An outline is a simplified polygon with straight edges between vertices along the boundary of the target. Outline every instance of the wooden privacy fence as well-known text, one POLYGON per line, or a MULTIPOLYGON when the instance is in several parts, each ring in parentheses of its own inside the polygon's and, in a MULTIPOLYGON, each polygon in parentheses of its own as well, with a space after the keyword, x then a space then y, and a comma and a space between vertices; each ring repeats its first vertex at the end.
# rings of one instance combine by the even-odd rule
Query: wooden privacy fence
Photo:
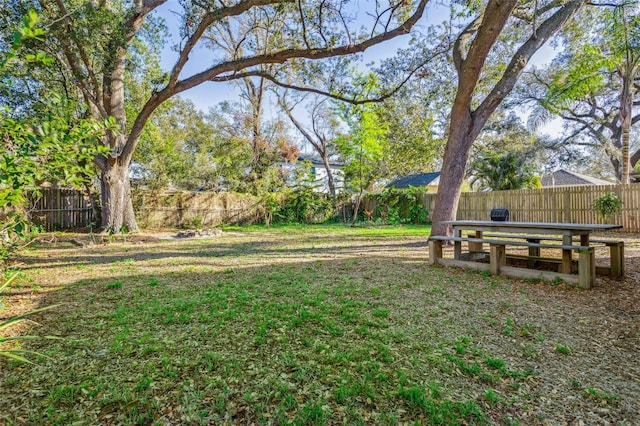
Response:
MULTIPOLYGON (((525 190, 500 191, 468 193, 462 193, 457 212, 457 220, 489 220, 490 210, 494 208, 508 208, 510 213, 510 221, 533 222, 599 223, 614 223, 623 225, 622 232, 640 232, 640 184, 629 185, 610 185, 559 187, 525 190), (594 200, 607 193, 613 193, 619 196, 622 201, 622 209, 620 213, 606 218, 600 217, 593 209, 594 200)), ((423 200, 424 205, 428 212, 432 213, 435 206, 435 194, 425 194, 423 200)))
POLYGON ((71 189, 59 189, 43 188, 41 191, 41 196, 32 200, 29 210, 31 220, 36 224, 42 226, 48 231, 62 229, 86 227, 95 221, 93 209, 89 198, 79 191, 71 189))
POLYGON ((140 226, 144 228, 190 228, 211 227, 223 224, 249 224, 258 222, 262 219, 263 215, 258 205, 259 198, 250 195, 231 193, 193 192, 184 191, 163 193, 141 192, 134 193, 134 209, 140 226))
MULTIPOLYGON (((489 211, 494 208, 508 208, 512 221, 535 222, 603 223, 623 224, 622 232, 640 232, 640 184, 620 185, 559 187, 531 190, 500 191, 476 193, 462 193, 457 213, 458 220, 489 220, 489 211), (602 219, 592 208, 595 199, 609 192, 617 194, 623 202, 621 213, 602 219)), ((213 226, 223 223, 232 224, 258 223, 263 217, 257 198, 249 195, 226 193, 203 193, 184 192, 155 194, 136 191, 134 195, 134 206, 140 226, 147 228, 213 226)), ((41 198, 32 204, 31 214, 32 220, 50 230, 88 226, 95 220, 90 202, 84 195, 77 191, 65 189, 43 189, 41 198)), ((435 194, 423 194, 422 203, 430 215, 435 206, 435 194)))

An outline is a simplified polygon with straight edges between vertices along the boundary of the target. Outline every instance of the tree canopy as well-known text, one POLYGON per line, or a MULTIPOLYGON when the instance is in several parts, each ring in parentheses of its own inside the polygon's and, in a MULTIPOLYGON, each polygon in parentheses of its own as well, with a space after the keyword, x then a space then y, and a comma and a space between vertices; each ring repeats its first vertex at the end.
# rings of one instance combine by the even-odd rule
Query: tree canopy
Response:
MULTIPOLYGON (((47 182, 79 187, 93 177, 92 158, 103 151, 97 141, 102 134, 114 124, 109 118, 104 123, 77 117, 73 103, 59 95, 50 94, 47 104, 48 112, 35 119, 23 119, 8 106, 0 104, 0 138, 3 142, 0 146, 0 220, 0 261, 6 261, 19 240, 24 239, 27 233, 27 219, 24 214, 28 193, 37 193, 40 185, 47 182)), ((39 25, 38 15, 30 10, 14 33, 9 49, 0 56, 0 72, 24 62, 31 61, 46 64, 52 62, 44 52, 26 53, 21 48, 30 41, 42 39, 46 33, 39 25)), ((11 85, 11 81, 2 83, 0 87, 11 85)))
MULTIPOLYGON (((57 150, 83 160, 84 174, 99 173, 103 227, 113 232, 137 229, 131 198, 131 178, 142 179, 149 188, 158 189, 172 185, 187 189, 234 190, 259 194, 280 188, 286 179, 278 168, 282 159, 296 159, 304 144, 313 148, 330 176, 329 158, 343 162, 349 190, 362 193, 398 176, 442 169, 434 222, 453 218, 463 181, 469 173, 490 188, 518 187, 530 181, 523 159, 542 158, 542 150, 561 149, 575 157, 596 149, 606 154, 616 175, 624 182, 640 156, 639 141, 633 131, 638 121, 639 23, 637 9, 623 2, 592 5, 583 0, 451 2, 445 22, 422 21, 429 1, 385 2, 258 0, 183 2, 169 6, 168 0, 52 1, 21 0, 0 5, 0 43, 10 49, 10 24, 32 7, 47 31, 22 42, 26 59, 0 69, 0 78, 12 83, 0 86, 0 101, 7 106, 3 117, 23 123, 46 122, 49 112, 85 123, 109 123, 102 135, 83 129, 90 137, 75 144, 78 151, 93 143, 92 166, 74 151, 57 150), (181 95, 206 83, 230 83, 235 84, 241 96, 202 112, 181 95), (515 122, 528 113, 522 99, 534 101, 537 106, 529 116, 531 124, 559 115, 568 125, 560 138, 540 138, 515 122), (412 40, 392 57, 382 59, 376 64, 364 64, 357 59, 369 48, 409 32, 412 40), (547 66, 529 67, 532 57, 547 42, 556 42, 557 58, 547 66), (509 185, 477 177, 490 175, 491 169, 501 175, 522 175, 522 183, 508 177, 509 185), (173 42, 174 61, 167 69, 164 57, 167 41, 173 42), (514 102, 512 90, 528 66, 530 70, 514 102), (595 23, 585 32, 579 21, 595 23)), ((555 155, 555 162, 571 156, 555 155)), ((436 225, 434 233, 447 232, 436 225)), ((337 191, 329 178, 331 193, 337 191)))
POLYGON ((176 45, 177 60, 169 72, 157 72, 149 42, 159 40, 162 25, 152 15, 167 0, 88 2, 73 0, 34 3, 26 0, 2 8, 16 10, 26 6, 37 7, 50 31, 47 44, 63 79, 72 84, 75 92, 79 94, 94 118, 102 120, 113 117, 118 126, 117 131, 108 132, 101 142, 109 149, 109 155, 97 155, 93 161, 101 169, 103 226, 113 231, 122 229, 135 230, 137 226, 131 201, 129 173, 132 158, 152 114, 168 99, 205 82, 228 81, 265 73, 268 64, 271 81, 277 81, 277 69, 314 66, 309 61, 356 54, 370 47, 409 32, 423 14, 427 0, 414 3, 362 4, 356 6, 353 2, 329 1, 320 4, 285 0, 246 0, 231 4, 222 2, 184 3, 177 14, 180 18, 180 42, 176 45), (192 58, 204 47, 211 49, 209 66, 191 73, 184 72, 192 58), (220 49, 220 34, 232 34, 225 42, 235 42, 235 49, 220 49), (128 96, 138 98, 133 107, 128 109, 128 96), (144 66, 137 66, 136 59, 145 59, 144 66))
POLYGON ((622 3, 615 7, 602 7, 583 11, 581 16, 594 24, 593 32, 584 32, 581 28, 571 27, 565 34, 567 50, 547 67, 531 71, 526 79, 525 98, 536 101, 537 105, 530 118, 531 126, 539 126, 554 117, 559 117, 564 121, 566 130, 563 136, 554 141, 555 147, 578 147, 604 154, 609 161, 613 174, 622 182, 628 183, 630 170, 640 161, 640 146, 631 134, 631 129, 640 122, 640 114, 636 108, 640 103, 640 91, 637 86, 640 79, 640 18, 629 5, 622 3))

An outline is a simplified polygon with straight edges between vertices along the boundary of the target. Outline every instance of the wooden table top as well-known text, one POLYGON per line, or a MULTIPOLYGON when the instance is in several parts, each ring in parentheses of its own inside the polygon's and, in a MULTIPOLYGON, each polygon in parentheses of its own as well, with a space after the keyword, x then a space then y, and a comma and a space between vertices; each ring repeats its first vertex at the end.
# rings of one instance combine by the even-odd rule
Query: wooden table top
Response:
POLYGON ((491 229, 501 228, 509 230, 515 230, 519 229, 524 230, 547 231, 557 231, 559 232, 566 231, 587 232, 604 231, 622 228, 622 225, 614 224, 587 224, 565 223, 539 222, 524 222, 490 221, 458 220, 454 221, 445 221, 437 223, 449 225, 455 228, 466 228, 470 229, 481 228, 493 228, 491 229))

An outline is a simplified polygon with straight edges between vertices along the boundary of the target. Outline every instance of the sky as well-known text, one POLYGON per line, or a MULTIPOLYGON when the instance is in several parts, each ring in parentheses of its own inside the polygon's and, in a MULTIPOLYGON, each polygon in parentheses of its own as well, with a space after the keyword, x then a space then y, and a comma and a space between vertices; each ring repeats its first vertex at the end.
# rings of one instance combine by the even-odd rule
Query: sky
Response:
MULTIPOLYGON (((223 101, 238 101, 240 97, 240 91, 230 83, 218 83, 208 82, 180 94, 182 98, 191 100, 197 108, 205 112, 223 101)), ((178 0, 169 0, 154 12, 159 16, 165 19, 171 37, 166 44, 162 54, 162 67, 166 70, 170 70, 177 59, 177 54, 172 48, 180 41, 178 34, 179 17, 177 13, 182 10, 178 0)), ((362 55, 362 65, 373 62, 378 63, 383 59, 393 56, 398 49, 408 47, 412 35, 403 35, 371 48, 362 55)), ((418 29, 426 29, 428 25, 440 23, 449 19, 449 8, 441 2, 432 1, 416 27, 418 29)), ((201 48, 194 51, 182 74, 183 77, 199 72, 211 64, 211 53, 201 48)), ((555 56, 555 51, 547 44, 532 58, 531 65, 540 65, 549 61, 555 56)), ((277 116, 277 107, 270 102, 265 105, 267 118, 277 116)), ((546 133, 556 133, 558 129, 558 124, 554 124, 542 131, 546 133)), ((301 117, 304 121, 307 117, 301 117)))
MULTIPOLYGON (((182 93, 180 96, 191 100, 200 109, 205 111, 219 103, 226 100, 237 100, 240 92, 230 84, 209 82, 182 93)), ((166 70, 170 70, 177 59, 177 53, 171 48, 179 42, 178 31, 178 17, 175 12, 179 12, 182 8, 177 0, 169 0, 154 12, 165 20, 172 38, 167 42, 163 51, 161 65, 166 70)), ((374 47, 366 51, 362 58, 362 63, 378 62, 382 59, 393 56, 398 48, 407 48, 411 35, 403 35, 374 47)), ((210 64, 211 54, 204 49, 198 49, 188 63, 182 75, 186 76, 202 70, 210 64)), ((433 22, 433 18, 428 20, 426 16, 436 16, 440 21, 448 17, 448 8, 437 6, 434 2, 417 26, 427 27, 428 22, 433 22)))
MULTIPOLYGON (((239 98, 239 91, 230 84, 209 82, 182 93, 180 97, 191 100, 199 109, 205 111, 222 101, 229 100, 233 100, 239 98)), ((182 10, 178 0, 169 0, 153 12, 163 18, 169 30, 170 37, 163 50, 162 55, 161 65, 164 70, 170 70, 177 59, 177 53, 173 48, 180 40, 179 35, 179 22, 180 18, 176 13, 182 10)), ((182 75, 190 75, 201 70, 209 63, 206 50, 198 49, 194 53, 195 56, 190 59, 183 71, 182 75)))

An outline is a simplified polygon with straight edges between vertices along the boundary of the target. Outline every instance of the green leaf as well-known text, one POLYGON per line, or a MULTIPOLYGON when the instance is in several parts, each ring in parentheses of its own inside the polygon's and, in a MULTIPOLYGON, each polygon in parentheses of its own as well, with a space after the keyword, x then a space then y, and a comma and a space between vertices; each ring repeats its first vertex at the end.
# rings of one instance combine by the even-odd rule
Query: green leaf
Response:
POLYGON ((29 317, 35 314, 48 310, 56 308, 61 305, 57 304, 58 305, 52 305, 34 310, 28 312, 17 316, 11 317, 5 321, 0 324, 0 329, 4 329, 23 321, 29 317))
POLYGON ((34 363, 25 358, 16 354, 14 350, 0 350, 0 356, 8 357, 9 358, 22 362, 32 364, 34 363))
POLYGON ((0 285, 0 294, 2 293, 4 289, 8 287, 12 282, 19 274, 17 271, 16 273, 11 276, 1 287, 0 285))

